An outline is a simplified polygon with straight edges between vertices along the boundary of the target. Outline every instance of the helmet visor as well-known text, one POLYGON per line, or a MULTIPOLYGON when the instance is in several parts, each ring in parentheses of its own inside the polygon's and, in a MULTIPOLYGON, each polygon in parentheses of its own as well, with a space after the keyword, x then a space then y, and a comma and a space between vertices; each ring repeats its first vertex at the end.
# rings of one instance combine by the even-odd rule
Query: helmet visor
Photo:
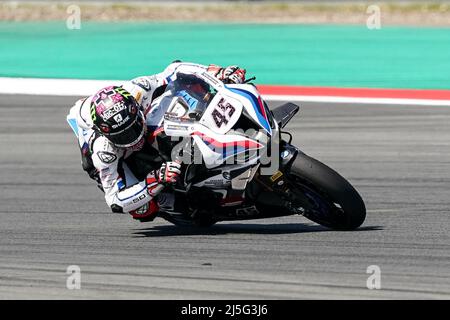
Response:
POLYGON ((145 127, 144 129, 143 121, 135 121, 129 126, 123 130, 119 132, 113 133, 106 136, 115 146, 122 148, 126 148, 131 147, 138 143, 143 137, 145 132, 145 127))

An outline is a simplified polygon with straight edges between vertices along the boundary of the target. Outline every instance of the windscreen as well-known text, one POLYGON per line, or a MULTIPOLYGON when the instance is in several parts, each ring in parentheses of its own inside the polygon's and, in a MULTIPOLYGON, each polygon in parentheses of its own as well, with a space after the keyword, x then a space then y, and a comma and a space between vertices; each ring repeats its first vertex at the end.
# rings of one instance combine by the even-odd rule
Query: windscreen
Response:
POLYGON ((199 120, 215 95, 216 91, 213 87, 197 76, 192 74, 177 73, 177 79, 169 83, 165 91, 165 101, 170 100, 170 106, 165 114, 175 120, 176 118, 183 119, 199 120))

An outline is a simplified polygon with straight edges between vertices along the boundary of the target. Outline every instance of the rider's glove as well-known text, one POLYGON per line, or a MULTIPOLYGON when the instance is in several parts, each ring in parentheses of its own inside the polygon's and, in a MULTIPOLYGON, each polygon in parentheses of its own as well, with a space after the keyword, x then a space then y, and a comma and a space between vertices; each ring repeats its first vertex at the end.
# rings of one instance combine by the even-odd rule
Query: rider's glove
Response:
POLYGON ((245 80, 246 69, 242 69, 237 66, 230 66, 223 69, 223 81, 226 83, 242 84, 245 80))
POLYGON ((164 185, 175 183, 178 179, 181 172, 181 165, 177 162, 167 162, 163 164, 159 170, 154 170, 147 175, 146 179, 147 189, 149 194, 153 197, 160 193, 164 189, 164 185))
POLYGON ((181 173, 181 164, 177 162, 165 162, 161 167, 158 172, 158 182, 164 184, 171 184, 176 183, 181 173))
POLYGON ((242 69, 237 66, 229 66, 225 68, 222 68, 216 65, 210 65, 207 71, 212 74, 217 78, 227 84, 240 84, 244 82, 245 78, 246 70, 242 69))

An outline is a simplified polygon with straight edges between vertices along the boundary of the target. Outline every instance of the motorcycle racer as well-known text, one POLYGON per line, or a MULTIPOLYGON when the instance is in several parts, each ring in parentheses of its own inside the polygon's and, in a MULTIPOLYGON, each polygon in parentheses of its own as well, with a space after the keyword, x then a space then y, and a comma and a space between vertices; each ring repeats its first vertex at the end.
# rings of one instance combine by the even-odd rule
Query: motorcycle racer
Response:
POLYGON ((165 186, 175 183, 180 175, 181 165, 174 161, 164 161, 158 157, 158 153, 153 148, 152 142, 159 131, 152 124, 161 122, 161 119, 152 119, 152 117, 159 117, 163 115, 151 113, 152 101, 163 93, 168 83, 176 79, 177 73, 189 74, 199 72, 207 72, 225 83, 243 83, 245 79, 245 70, 235 66, 230 66, 225 68, 215 65, 206 66, 198 64, 175 61, 162 72, 154 75, 139 77, 127 82, 121 86, 110 86, 102 89, 92 96, 77 101, 74 107, 77 111, 77 120, 79 144, 82 157, 82 167, 104 192, 106 202, 113 212, 120 213, 130 213, 135 220, 146 221, 153 220, 160 209, 173 210, 174 206, 174 199, 172 195, 163 192, 165 186), (125 163, 134 153, 147 152, 153 155, 150 162, 150 167, 144 179, 138 180, 125 163))

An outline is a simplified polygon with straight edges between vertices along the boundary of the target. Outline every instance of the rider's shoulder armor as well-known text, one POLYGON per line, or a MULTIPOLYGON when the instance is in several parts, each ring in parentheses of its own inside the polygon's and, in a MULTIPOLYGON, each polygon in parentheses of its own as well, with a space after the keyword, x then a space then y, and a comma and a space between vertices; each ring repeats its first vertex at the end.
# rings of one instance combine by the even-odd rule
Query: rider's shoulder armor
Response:
POLYGON ((143 106, 144 112, 149 108, 154 97, 154 94, 158 89, 161 85, 160 81, 156 77, 152 76, 143 76, 131 80, 127 82, 123 85, 123 88, 132 94, 135 98, 139 104, 143 106))
POLYGON ((93 125, 93 122, 90 113, 90 106, 92 97, 91 96, 86 98, 78 100, 75 105, 79 106, 77 114, 77 125, 83 129, 88 130, 88 129, 92 129, 93 125))
POLYGON ((95 167, 99 169, 101 168, 108 167, 119 160, 123 155, 123 151, 115 147, 107 138, 100 134, 96 132, 93 136, 89 143, 93 161, 95 167))

